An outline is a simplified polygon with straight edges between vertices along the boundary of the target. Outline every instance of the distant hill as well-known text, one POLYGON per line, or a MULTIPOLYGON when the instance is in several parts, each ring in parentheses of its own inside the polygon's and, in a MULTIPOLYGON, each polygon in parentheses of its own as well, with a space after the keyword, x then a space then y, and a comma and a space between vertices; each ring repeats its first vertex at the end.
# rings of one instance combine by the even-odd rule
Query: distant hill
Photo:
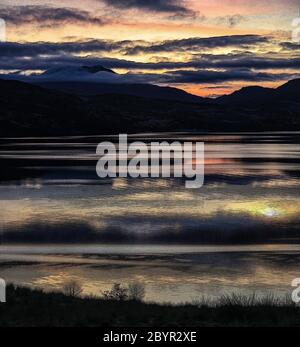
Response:
POLYGON ((275 92, 276 96, 284 100, 289 100, 293 101, 300 102, 300 78, 298 79, 291 80, 279 87, 275 90, 275 92))
POLYGON ((255 86, 245 87, 229 95, 225 95, 220 97, 216 99, 216 102, 220 104, 235 105, 242 105, 246 106, 266 104, 271 102, 286 101, 293 101, 300 102, 300 79, 296 79, 288 82, 281 86, 276 89, 268 88, 264 88, 259 86, 255 86))
POLYGON ((216 99, 216 102, 222 104, 228 104, 243 105, 248 104, 253 102, 257 104, 260 104, 265 102, 269 102, 272 98, 274 91, 274 90, 270 88, 266 88, 258 86, 252 86, 248 87, 245 87, 237 91, 236 91, 229 95, 225 95, 220 97, 216 99))
POLYGON ((205 102, 205 99, 188 93, 180 89, 169 87, 163 87, 151 84, 141 83, 139 76, 131 73, 123 74, 119 74, 112 70, 106 68, 101 65, 94 65, 92 66, 68 66, 56 68, 52 68, 39 75, 32 76, 27 79, 29 82, 46 88, 83 96, 91 96, 109 94, 118 94, 135 96, 147 98, 186 102, 197 103, 205 102))
POLYGON ((36 134, 40 132, 41 134, 50 133, 59 133, 68 132, 67 126, 76 126, 77 119, 82 119, 83 115, 86 110, 83 106, 82 102, 79 97, 45 89, 37 86, 22 82, 11 80, 0 80, 0 101, 1 105, 0 120, 0 135, 3 136, 36 134))
POLYGON ((115 74, 116 74, 116 72, 110 69, 106 68, 101 65, 96 65, 92 66, 82 66, 82 70, 83 69, 91 73, 96 73, 101 71, 108 72, 115 74))
MULTIPOLYGON (((248 88, 228 96, 236 99, 236 103, 228 102, 222 104, 217 101, 205 102, 190 102, 179 100, 167 100, 160 97, 146 97, 123 94, 109 93, 85 96, 77 95, 17 81, 0 79, 0 100, 1 104, 0 121, 0 136, 38 136, 108 134, 124 132, 130 133, 156 131, 267 131, 300 130, 300 105, 298 91, 299 80, 291 81, 275 90, 276 96, 258 104, 256 98, 263 100, 264 88, 248 88), (237 101, 242 99, 242 103, 237 101)), ((156 87, 169 92, 169 88, 156 87)), ((178 92, 171 89, 173 96, 178 92)), ((151 90, 157 89, 146 86, 151 90)), ((267 93, 272 91, 267 89, 267 93)))
POLYGON ((33 78, 37 80, 56 81, 66 81, 87 80, 91 80, 98 81, 106 77, 106 79, 109 75, 111 79, 114 79, 118 74, 114 71, 110 69, 106 68, 101 65, 96 65, 86 66, 71 66, 51 68, 39 75, 35 75, 33 78))
POLYGON ((215 99, 204 98, 190 94, 180 89, 169 87, 163 87, 149 84, 129 83, 102 83, 82 81, 45 81, 36 83, 42 87, 78 95, 90 96, 112 94, 128 95, 154 99, 158 99, 182 102, 199 103, 212 103, 224 105, 247 106, 251 106, 267 104, 274 101, 278 102, 291 101, 300 102, 300 79, 294 79, 275 89, 271 88, 266 88, 259 86, 253 86, 245 87, 228 95, 225 95, 215 99))
POLYGON ((182 90, 172 87, 165 87, 140 82, 140 77, 133 73, 119 74, 112 70, 108 69, 101 65, 93 65, 91 66, 68 66, 48 69, 43 74, 26 77, 23 81, 38 85, 46 88, 83 96, 90 96, 110 94, 118 94, 135 96, 147 98, 186 102, 199 103, 206 101, 206 99, 193 95, 182 90))
POLYGON ((169 87, 163 87, 149 84, 109 83, 85 82, 81 82, 77 81, 69 82, 64 81, 60 82, 53 82, 39 82, 37 84, 43 87, 79 95, 91 96, 92 95, 118 94, 135 96, 156 99, 197 103, 205 102, 207 99, 190 94, 180 89, 169 87))
MULTIPOLYGON (((236 91, 231 94, 222 96, 215 99, 205 98, 191 94, 183 90, 168 86, 161 86, 145 83, 138 74, 129 72, 124 74, 120 74, 110 69, 98 64, 99 65, 81 66, 67 66, 51 68, 38 75, 23 76, 18 76, 17 79, 49 89, 82 97, 92 97, 111 94, 132 96, 153 99, 180 102, 200 104, 204 103, 233 106, 240 106, 252 108, 274 103, 291 101, 296 102, 300 102, 300 78, 292 80, 275 89, 258 86, 248 86, 236 91)), ((3 76, 6 79, 12 79, 13 75, 3 76)))

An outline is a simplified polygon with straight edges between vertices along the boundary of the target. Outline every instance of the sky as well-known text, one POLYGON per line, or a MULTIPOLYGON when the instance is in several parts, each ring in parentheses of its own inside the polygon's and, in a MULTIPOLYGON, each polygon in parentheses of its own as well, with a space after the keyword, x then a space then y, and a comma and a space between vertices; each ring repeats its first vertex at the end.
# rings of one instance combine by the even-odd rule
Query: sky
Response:
POLYGON ((194 94, 213 97, 231 92, 244 86, 257 85, 275 87, 291 79, 300 77, 300 44, 292 41, 292 20, 300 16, 300 0, 156 0, 56 0, 52 1, 34 0, 1 0, 0 15, 6 22, 7 40, 0 43, 0 73, 19 75, 39 74, 54 68, 75 67, 98 64, 124 75, 127 81, 133 81, 178 87, 194 94))

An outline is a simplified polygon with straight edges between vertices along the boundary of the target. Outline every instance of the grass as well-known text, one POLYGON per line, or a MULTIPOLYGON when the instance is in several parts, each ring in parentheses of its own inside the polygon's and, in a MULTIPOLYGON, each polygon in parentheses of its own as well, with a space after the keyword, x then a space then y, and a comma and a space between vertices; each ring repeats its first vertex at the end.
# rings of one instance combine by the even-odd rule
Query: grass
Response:
POLYGON ((261 299, 255 295, 248 297, 235 294, 228 296, 223 296, 217 303, 213 304, 206 300, 180 305, 146 303, 135 301, 119 301, 90 297, 70 297, 58 292, 48 293, 39 290, 8 285, 7 290, 7 302, 0 304, 0 327, 7 327, 15 326, 24 327, 84 327, 88 326, 105 327, 135 327, 139 326, 154 327, 194 327, 217 326, 221 327, 250 326, 263 326, 272 327, 282 326, 300 327, 300 308, 287 299, 280 300, 271 295, 261 299))

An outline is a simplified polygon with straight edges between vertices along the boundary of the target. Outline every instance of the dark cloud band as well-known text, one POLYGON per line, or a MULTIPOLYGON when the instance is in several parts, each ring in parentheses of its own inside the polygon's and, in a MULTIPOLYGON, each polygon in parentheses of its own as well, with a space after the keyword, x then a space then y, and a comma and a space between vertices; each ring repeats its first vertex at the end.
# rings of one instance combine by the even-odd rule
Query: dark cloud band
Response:
POLYGON ((167 52, 200 52, 204 49, 208 49, 228 47, 235 47, 239 48, 248 47, 252 45, 258 45, 268 42, 268 38, 255 35, 235 35, 229 36, 203 38, 190 38, 179 40, 171 40, 153 43, 144 41, 131 41, 127 40, 123 41, 97 40, 53 43, 46 42, 28 43, 6 43, 1 45, 1 55, 20 55, 56 54, 60 53, 70 54, 83 53, 108 52, 114 51, 126 55, 142 54, 147 53, 151 54, 167 52))
POLYGON ((192 15, 193 11, 189 10, 185 5, 185 2, 181 0, 104 0, 105 4, 108 6, 124 10, 129 9, 136 9, 161 13, 175 14, 180 15, 192 15))
POLYGON ((91 24, 101 25, 105 22, 101 18, 95 17, 89 12, 76 9, 72 8, 57 8, 46 6, 9 6, 0 8, 0 17, 4 19, 8 24, 15 25, 25 25, 29 24, 33 25, 38 24, 39 26, 46 27, 55 25, 59 25, 84 23, 91 24))
POLYGON ((179 40, 170 40, 161 42, 129 41, 93 40, 55 43, 47 42, 26 43, 4 42, 0 43, 0 70, 5 71, 19 70, 44 71, 54 68, 77 67, 84 65, 100 65, 112 69, 127 69, 135 81, 170 84, 175 83, 218 83, 234 81, 275 81, 299 77, 294 70, 300 70, 300 56, 295 53, 287 52, 288 44, 278 43, 278 47, 286 48, 275 55, 270 52, 265 54, 250 52, 246 47, 263 47, 272 43, 269 38, 256 35, 236 35, 231 36, 204 38, 190 38, 179 40), (186 61, 170 61, 163 59, 159 61, 159 55, 155 61, 139 62, 129 58, 133 54, 137 54, 141 52, 152 54, 163 52, 185 53, 190 59, 186 61), (229 54, 214 54, 205 52, 220 47, 234 48, 229 54), (124 59, 119 59, 107 57, 112 52, 124 57, 124 59), (154 73, 155 70, 164 70, 165 72, 154 73), (288 71, 272 71, 284 69, 288 71))

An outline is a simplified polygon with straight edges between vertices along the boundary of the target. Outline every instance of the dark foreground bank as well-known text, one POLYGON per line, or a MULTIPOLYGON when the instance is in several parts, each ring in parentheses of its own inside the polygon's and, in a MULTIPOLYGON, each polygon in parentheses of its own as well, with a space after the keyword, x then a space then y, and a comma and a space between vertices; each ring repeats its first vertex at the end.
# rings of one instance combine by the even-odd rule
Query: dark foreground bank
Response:
POLYGON ((35 326, 44 327, 85 327, 89 326, 104 327, 137 327, 141 326, 156 327, 175 326, 179 327, 234 326, 290 326, 295 327, 300 325, 300 307, 288 302, 280 303, 271 298, 259 301, 255 301, 250 298, 232 296, 220 300, 219 304, 213 307, 205 303, 198 304, 172 305, 162 305, 130 301, 123 301, 107 300, 96 298, 83 298, 67 296, 61 293, 45 293, 40 290, 34 290, 27 288, 16 287, 9 285, 7 289, 7 303, 0 303, 0 327, 16 326, 25 327, 35 326))

